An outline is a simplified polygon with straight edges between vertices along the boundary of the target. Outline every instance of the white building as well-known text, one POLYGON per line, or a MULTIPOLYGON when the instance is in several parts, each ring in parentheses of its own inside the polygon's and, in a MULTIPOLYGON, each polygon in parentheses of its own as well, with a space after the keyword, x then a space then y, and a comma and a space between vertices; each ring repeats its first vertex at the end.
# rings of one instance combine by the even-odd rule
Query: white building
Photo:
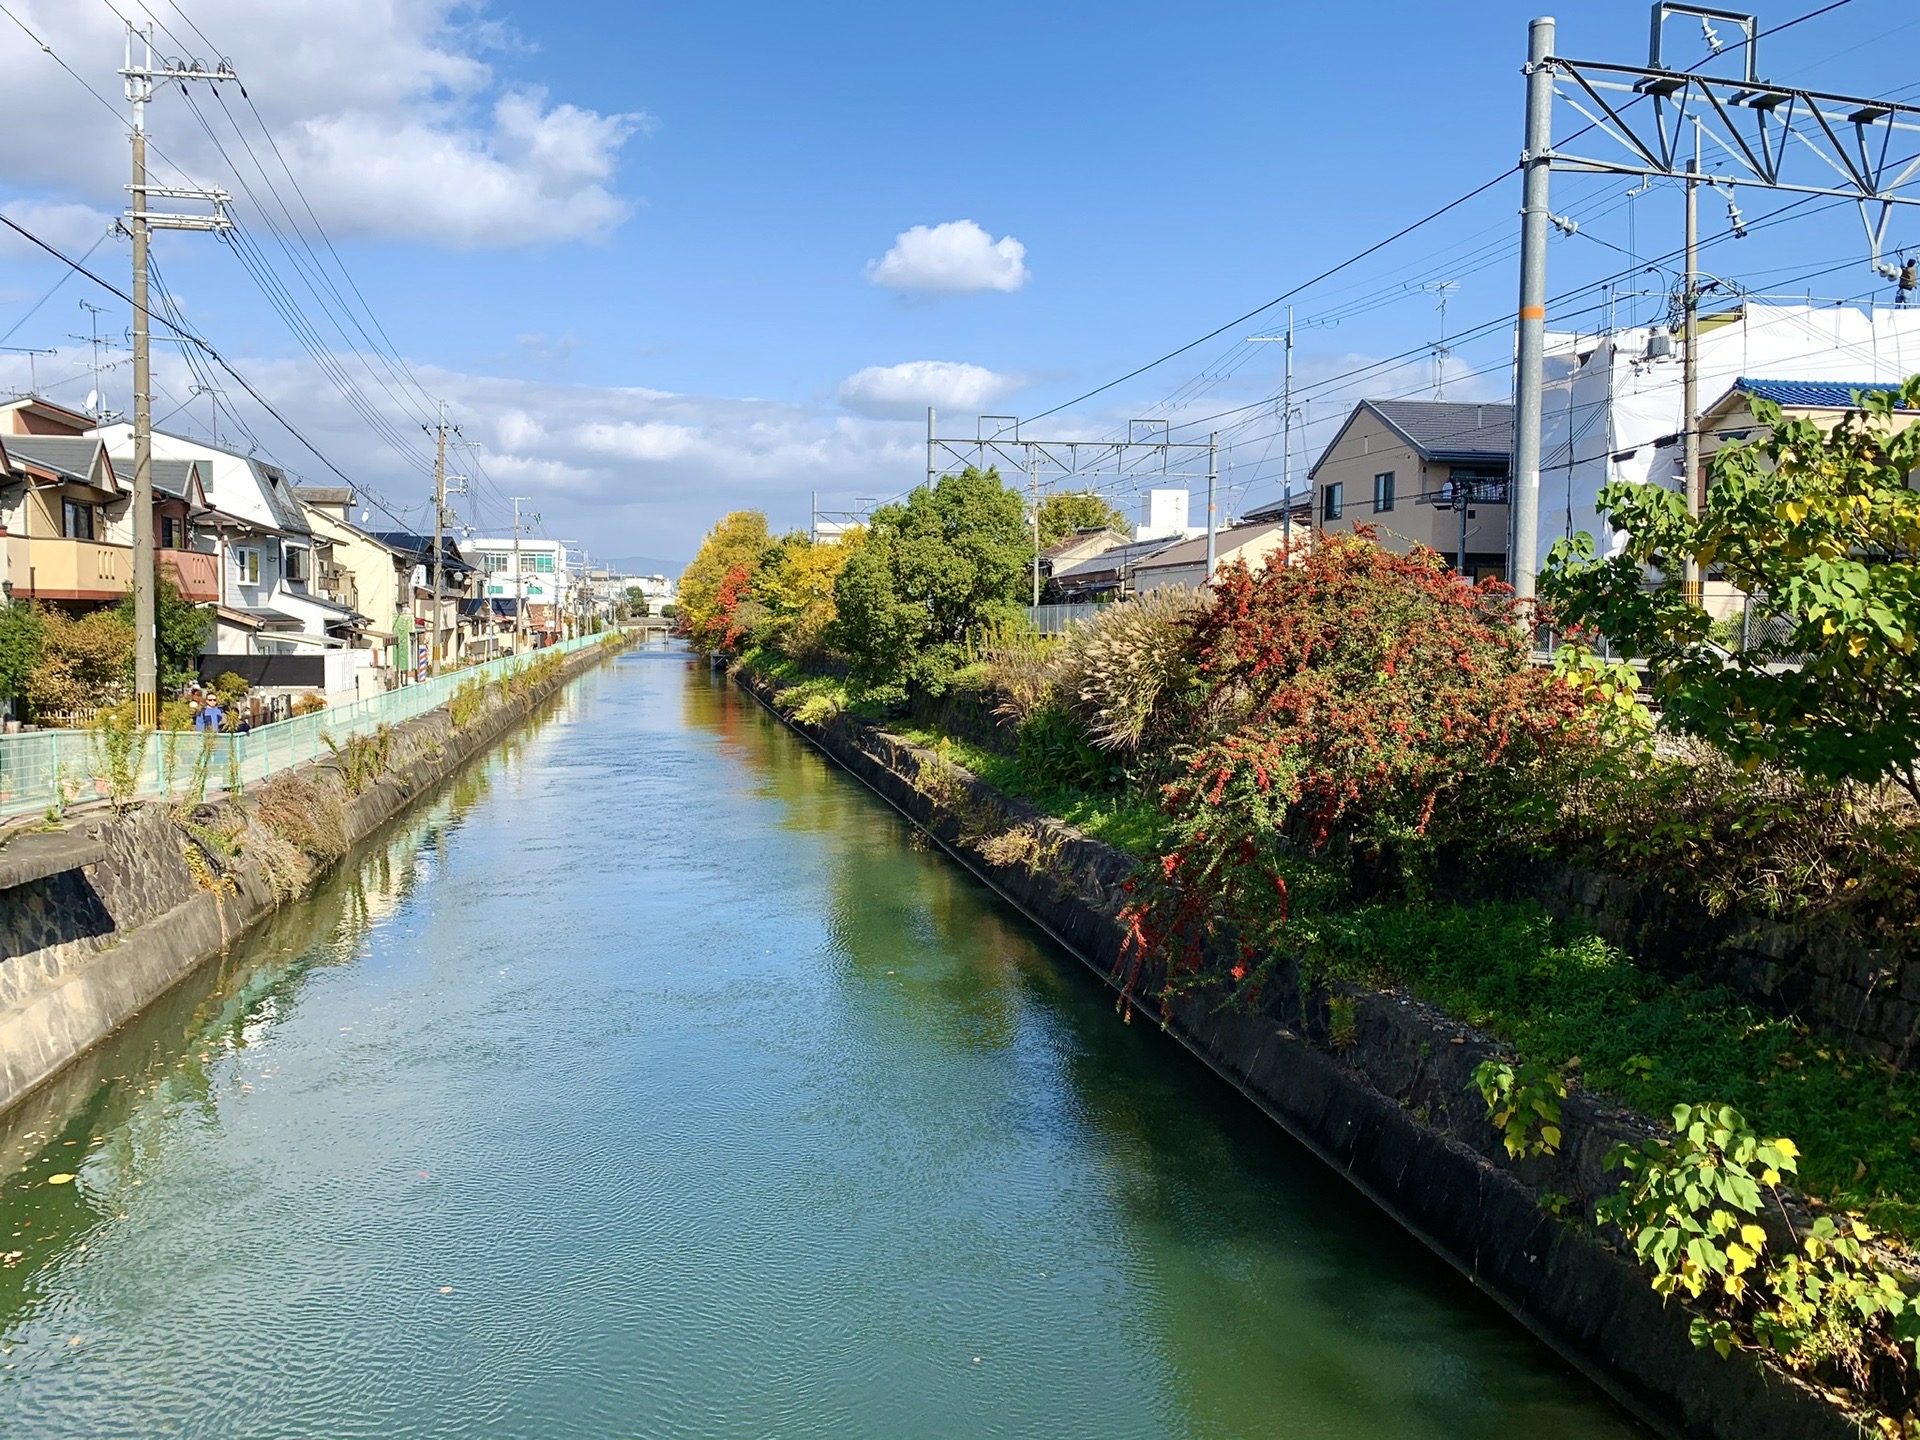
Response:
POLYGON ((536 643, 545 644, 561 638, 562 625, 575 601, 575 579, 569 570, 563 541, 522 536, 516 544, 512 538, 477 538, 464 542, 463 551, 481 573, 485 599, 517 602, 522 615, 524 632, 536 643))
POLYGON ((1135 539, 1141 541, 1192 538, 1205 532, 1204 526, 1189 525, 1190 495, 1186 489, 1160 488, 1147 491, 1147 518, 1136 530, 1135 539))
MULTIPOLYGON (((1625 541, 1595 511, 1599 489, 1615 480, 1680 487, 1683 449, 1683 363, 1680 344, 1663 325, 1601 336, 1551 335, 1546 358, 1538 539, 1541 565, 1555 540, 1584 531, 1593 535, 1600 553, 1617 553, 1625 541)), ((1774 381, 1894 382, 1920 371, 1920 310, 1848 305, 1746 304, 1701 320, 1697 402, 1703 411, 1743 378, 1774 381)))

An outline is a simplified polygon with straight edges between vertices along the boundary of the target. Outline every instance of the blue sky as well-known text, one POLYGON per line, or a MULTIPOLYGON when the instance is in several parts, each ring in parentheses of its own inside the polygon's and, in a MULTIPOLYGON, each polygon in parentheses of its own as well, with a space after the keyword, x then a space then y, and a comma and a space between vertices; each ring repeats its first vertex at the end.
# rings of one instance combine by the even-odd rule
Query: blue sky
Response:
MULTIPOLYGON (((1034 415, 1194 338, 1511 166, 1517 154, 1527 6, 1051 5, 1047 6, 447 4, 442 0, 148 0, 180 37, 187 17, 233 62, 372 311, 423 395, 448 397, 467 436, 486 445, 465 518, 497 530, 510 494, 529 495, 547 530, 605 555, 684 560, 716 513, 738 504, 768 508, 778 526, 804 523, 810 491, 831 507, 907 488, 921 469, 916 403, 945 386, 956 426, 981 407, 1034 415), (981 227, 969 263, 1004 287, 935 295, 874 282, 926 275, 911 262, 873 271, 904 231, 964 221, 981 227)), ((1432 362, 1369 374, 1359 388, 1327 379, 1438 336, 1433 281, 1454 279, 1447 324, 1454 335, 1511 310, 1516 179, 1297 301, 1312 445, 1357 394, 1424 386, 1432 362)), ((327 455, 403 515, 421 515, 420 454, 382 441, 331 386, 226 247, 204 235, 162 237, 162 269, 192 319, 327 455)), ((117 205, 125 142, 108 110, 0 15, 0 192, 7 212, 74 251, 87 248, 117 205)), ((1909 92, 1919 21, 1891 0, 1855 0, 1760 45, 1764 75, 1853 93, 1909 92)), ((1272 393, 1279 347, 1244 348, 1239 329, 1048 423, 1091 435, 1142 412, 1188 421, 1272 393)), ((1867 269, 1858 217, 1836 211, 1718 244, 1711 269, 1748 284, 1850 298, 1887 290, 1867 269)), ((1553 248, 1555 293, 1677 244, 1679 205, 1665 189, 1626 201, 1627 181, 1557 181, 1555 206, 1587 218, 1553 248)), ((6 0, 30 29, 115 100, 118 23, 107 0, 6 0)), ((126 307, 76 281, 47 301, 6 343, 61 348, 36 363, 43 388, 75 402, 85 394, 82 297, 108 304, 118 330, 126 307)), ((155 142, 201 183, 227 185, 241 134, 266 153, 263 133, 230 90, 238 131, 204 98, 223 158, 176 94, 153 105, 155 142)), ((1561 54, 1637 60, 1646 54, 1646 4, 1589 4, 1561 17, 1561 54)), ((1229 455, 1231 494, 1242 503, 1278 492, 1271 424, 1240 427, 1229 455)), ((12 245, 0 252, 0 330, 13 325, 58 277, 58 266, 12 245)), ((1449 395, 1502 397, 1507 336, 1498 326, 1457 348, 1449 395)), ((295 469, 326 479, 314 457, 235 396, 257 440, 295 469)), ((158 408, 204 430, 210 411, 172 360, 158 408)), ((364 395, 410 443, 419 419, 349 359, 364 395)), ((124 284, 126 245, 108 240, 94 261, 124 284)), ((1683 64, 1704 55, 1699 33, 1674 22, 1683 64)), ((1617 302, 1614 317, 1652 319, 1662 301, 1617 302)), ((0 357, 1 384, 26 386, 24 357, 0 357)), ((1771 25, 1818 7, 1799 0, 1761 13, 1771 25)), ((1725 230, 1724 199, 1704 203, 1707 232, 1725 230)), ((256 237, 267 233, 245 194, 235 211, 256 237)), ((1741 198, 1749 221, 1779 202, 1741 198)))

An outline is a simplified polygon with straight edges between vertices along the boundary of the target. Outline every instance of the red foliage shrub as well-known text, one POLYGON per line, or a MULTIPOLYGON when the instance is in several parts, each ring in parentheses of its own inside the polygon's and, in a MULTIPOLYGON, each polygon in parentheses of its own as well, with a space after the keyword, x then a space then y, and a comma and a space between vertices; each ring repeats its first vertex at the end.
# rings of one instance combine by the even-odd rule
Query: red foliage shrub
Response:
POLYGON ((1165 961, 1170 985, 1203 972, 1208 943, 1232 936, 1232 977, 1252 985, 1287 913, 1288 871, 1308 856, 1346 862, 1346 880, 1432 842, 1436 830, 1501 824, 1500 807, 1526 772, 1594 745, 1596 733, 1579 690, 1531 668, 1513 593, 1495 581, 1468 586, 1430 549, 1400 556, 1384 549, 1364 530, 1327 537, 1295 563, 1252 572, 1237 565, 1218 578, 1210 605, 1193 623, 1193 645, 1212 732, 1182 756, 1181 774, 1161 789, 1176 840, 1127 911, 1129 983, 1149 957, 1165 961))

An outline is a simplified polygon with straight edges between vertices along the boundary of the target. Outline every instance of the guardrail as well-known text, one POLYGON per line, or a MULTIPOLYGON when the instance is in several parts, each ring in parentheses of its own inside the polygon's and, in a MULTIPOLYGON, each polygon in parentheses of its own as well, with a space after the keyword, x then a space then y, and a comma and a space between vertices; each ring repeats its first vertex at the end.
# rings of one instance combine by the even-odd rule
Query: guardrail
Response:
MULTIPOLYGON (((243 734, 181 731, 153 732, 145 743, 137 795, 143 799, 182 794, 206 750, 207 793, 223 792, 234 777, 243 785, 331 753, 326 739, 336 742, 411 719, 444 704, 464 683, 500 679, 518 666, 549 655, 572 653, 606 638, 590 634, 517 656, 508 656, 356 701, 265 725, 243 734)), ((0 736, 0 817, 35 813, 106 795, 105 766, 94 730, 43 730, 0 736)))

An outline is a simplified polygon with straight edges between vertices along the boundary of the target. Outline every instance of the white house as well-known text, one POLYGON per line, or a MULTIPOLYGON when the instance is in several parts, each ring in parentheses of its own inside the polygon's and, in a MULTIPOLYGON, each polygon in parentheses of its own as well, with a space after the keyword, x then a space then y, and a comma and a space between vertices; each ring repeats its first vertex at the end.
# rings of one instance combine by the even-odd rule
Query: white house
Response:
MULTIPOLYGON (((315 580, 314 536, 290 476, 275 464, 158 430, 152 440, 156 461, 198 461, 210 510, 196 522, 217 537, 221 568, 215 632, 200 669, 208 679, 229 668, 264 690, 319 691, 332 700, 352 700, 358 690, 348 638, 367 618, 322 594, 315 580), (273 663, 282 656, 300 663, 273 663)), ((94 432, 104 440, 117 469, 132 474, 132 425, 118 421, 94 432)))

